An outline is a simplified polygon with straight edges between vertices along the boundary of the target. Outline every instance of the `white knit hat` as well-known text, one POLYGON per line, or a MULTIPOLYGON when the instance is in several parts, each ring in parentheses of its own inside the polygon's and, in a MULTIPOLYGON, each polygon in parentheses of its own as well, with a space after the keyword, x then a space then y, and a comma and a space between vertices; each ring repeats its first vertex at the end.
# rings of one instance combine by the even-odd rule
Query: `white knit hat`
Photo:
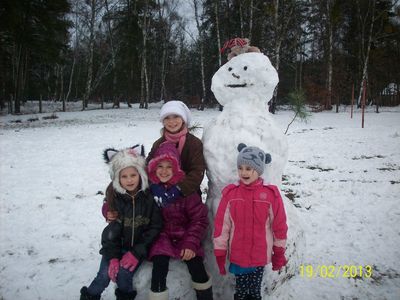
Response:
POLYGON ((188 128, 190 126, 191 120, 191 113, 188 107, 181 101, 175 100, 171 100, 164 104, 161 109, 160 114, 160 121, 163 122, 163 121, 167 116, 172 115, 177 115, 181 117, 184 121, 188 128))
POLYGON ((135 147, 120 150, 116 150, 112 148, 105 149, 103 155, 105 160, 109 165, 110 169, 109 170, 110 177, 112 181, 113 186, 116 191, 123 194, 127 191, 120 185, 119 176, 120 171, 126 168, 130 167, 134 167, 138 172, 140 176, 141 180, 141 190, 146 190, 148 186, 148 179, 145 168, 146 168, 146 164, 144 156, 144 149, 141 145, 141 153, 137 152, 136 148, 140 145, 133 146, 135 147))

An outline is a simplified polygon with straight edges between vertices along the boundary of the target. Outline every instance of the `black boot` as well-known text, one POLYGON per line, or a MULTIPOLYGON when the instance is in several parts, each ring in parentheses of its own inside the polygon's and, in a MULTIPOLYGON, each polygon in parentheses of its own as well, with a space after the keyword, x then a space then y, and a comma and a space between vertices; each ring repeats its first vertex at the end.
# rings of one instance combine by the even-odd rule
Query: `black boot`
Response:
POLYGON ((197 300, 213 300, 212 286, 212 282, 211 277, 210 277, 207 282, 203 283, 199 283, 192 281, 192 286, 194 289, 196 293, 197 300))
POLYGON ((116 299, 119 300, 134 300, 137 294, 136 290, 129 293, 122 292, 118 287, 115 291, 116 299))
POLYGON ((89 294, 87 290, 87 287, 85 286, 81 288, 80 293, 81 293, 80 300, 100 300, 101 295, 96 295, 94 296, 89 294))
POLYGON ((213 300, 212 286, 208 288, 203 290, 195 290, 196 294, 197 300, 213 300))

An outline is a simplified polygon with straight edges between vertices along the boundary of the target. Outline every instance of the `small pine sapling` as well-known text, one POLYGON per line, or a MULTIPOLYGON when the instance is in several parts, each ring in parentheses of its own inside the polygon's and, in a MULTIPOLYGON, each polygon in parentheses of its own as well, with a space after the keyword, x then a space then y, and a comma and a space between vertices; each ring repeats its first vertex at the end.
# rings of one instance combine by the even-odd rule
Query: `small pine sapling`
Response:
POLYGON ((285 134, 287 133, 290 126, 294 121, 297 117, 301 120, 299 121, 307 122, 308 118, 312 115, 307 111, 305 104, 305 99, 306 99, 304 91, 301 89, 296 89, 288 94, 288 98, 291 109, 294 111, 294 115, 291 121, 288 125, 286 129, 285 134))

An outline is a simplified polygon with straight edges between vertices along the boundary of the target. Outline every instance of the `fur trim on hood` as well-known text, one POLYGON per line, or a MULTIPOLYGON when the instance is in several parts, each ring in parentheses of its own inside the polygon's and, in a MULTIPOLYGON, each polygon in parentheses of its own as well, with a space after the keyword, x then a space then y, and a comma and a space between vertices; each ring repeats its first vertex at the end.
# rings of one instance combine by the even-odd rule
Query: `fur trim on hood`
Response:
POLYGON ((180 157, 178 151, 175 144, 170 142, 163 142, 156 151, 153 158, 148 164, 147 171, 148 169, 148 175, 151 182, 157 184, 161 182, 156 175, 157 166, 160 162, 165 160, 170 161, 172 165, 173 175, 171 179, 167 182, 172 185, 176 184, 184 178, 185 174, 183 170, 181 170, 180 161, 180 157))
POLYGON ((109 172, 112 183, 114 188, 117 192, 123 194, 127 192, 120 184, 119 177, 120 171, 128 167, 134 167, 138 171, 141 180, 140 185, 140 189, 144 191, 148 188, 148 178, 146 172, 146 164, 144 156, 144 148, 142 144, 140 147, 140 154, 137 149, 140 146, 138 145, 133 146, 133 147, 121 150, 116 150, 112 148, 104 149, 103 156, 106 162, 109 166, 109 172))

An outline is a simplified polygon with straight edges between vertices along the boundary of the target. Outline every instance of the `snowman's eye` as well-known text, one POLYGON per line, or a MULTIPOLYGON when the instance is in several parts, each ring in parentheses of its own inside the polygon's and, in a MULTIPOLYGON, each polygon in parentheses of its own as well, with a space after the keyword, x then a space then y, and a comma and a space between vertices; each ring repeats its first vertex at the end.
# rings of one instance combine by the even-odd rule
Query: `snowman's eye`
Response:
POLYGON ((232 69, 232 67, 230 67, 229 66, 228 71, 231 71, 232 69))
POLYGON ((246 67, 245 65, 243 69, 246 71, 247 69, 247 65, 246 67))

